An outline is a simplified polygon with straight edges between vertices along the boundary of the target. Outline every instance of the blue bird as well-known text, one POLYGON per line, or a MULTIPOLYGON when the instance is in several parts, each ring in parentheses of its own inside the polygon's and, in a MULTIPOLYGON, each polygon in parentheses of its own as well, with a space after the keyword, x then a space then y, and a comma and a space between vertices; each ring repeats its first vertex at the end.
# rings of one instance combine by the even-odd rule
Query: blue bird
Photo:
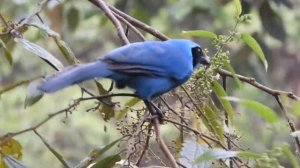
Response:
POLYGON ((208 57, 204 55, 203 51, 199 45, 189 40, 179 39, 172 39, 165 41, 149 41, 132 43, 113 50, 109 52, 94 62, 72 66, 61 71, 56 74, 46 78, 40 87, 43 92, 51 93, 71 85, 95 78, 109 78, 115 81, 117 88, 123 88, 127 86, 135 90, 137 96, 145 101, 149 101, 153 98, 171 90, 182 84, 188 80, 192 74, 193 70, 200 64, 209 65, 210 61, 208 57))

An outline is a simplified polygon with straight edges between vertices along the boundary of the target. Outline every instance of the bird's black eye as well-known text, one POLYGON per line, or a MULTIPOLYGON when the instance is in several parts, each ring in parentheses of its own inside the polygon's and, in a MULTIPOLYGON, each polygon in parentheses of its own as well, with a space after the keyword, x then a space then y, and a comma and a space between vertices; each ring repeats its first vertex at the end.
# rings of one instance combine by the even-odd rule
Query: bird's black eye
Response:
POLYGON ((193 63, 193 67, 196 67, 197 65, 198 64, 209 65, 211 64, 210 59, 206 56, 205 55, 203 52, 203 50, 198 46, 193 48, 192 49, 193 63))
POLYGON ((200 63, 201 56, 202 57, 204 57, 204 54, 202 50, 199 46, 192 48, 193 63, 194 68, 198 63, 200 63))

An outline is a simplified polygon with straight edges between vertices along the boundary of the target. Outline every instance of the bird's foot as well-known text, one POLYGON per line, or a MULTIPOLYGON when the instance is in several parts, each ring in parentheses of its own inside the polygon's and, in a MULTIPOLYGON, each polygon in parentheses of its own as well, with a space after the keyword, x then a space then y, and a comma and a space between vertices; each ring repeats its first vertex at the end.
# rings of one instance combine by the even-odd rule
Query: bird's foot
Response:
POLYGON ((163 123, 164 114, 163 113, 156 105, 149 100, 144 100, 145 103, 147 107, 151 114, 151 118, 153 118, 150 120, 158 119, 161 124, 163 123))
POLYGON ((158 113, 151 115, 148 117, 147 116, 147 120, 154 121, 156 119, 158 119, 160 124, 164 123, 163 122, 163 120, 164 116, 158 113))

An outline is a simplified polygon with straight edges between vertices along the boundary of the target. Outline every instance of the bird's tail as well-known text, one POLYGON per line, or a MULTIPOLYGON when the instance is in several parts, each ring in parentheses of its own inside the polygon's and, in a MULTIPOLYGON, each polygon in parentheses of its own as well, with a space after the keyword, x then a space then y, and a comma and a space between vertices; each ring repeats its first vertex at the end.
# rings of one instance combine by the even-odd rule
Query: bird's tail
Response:
POLYGON ((82 82, 86 80, 92 79, 98 77, 105 77, 109 76, 112 72, 108 70, 106 64, 100 61, 96 61, 98 62, 95 62, 84 64, 75 65, 65 69, 49 77, 46 77, 40 88, 43 92, 49 93, 57 91, 71 85, 82 82))

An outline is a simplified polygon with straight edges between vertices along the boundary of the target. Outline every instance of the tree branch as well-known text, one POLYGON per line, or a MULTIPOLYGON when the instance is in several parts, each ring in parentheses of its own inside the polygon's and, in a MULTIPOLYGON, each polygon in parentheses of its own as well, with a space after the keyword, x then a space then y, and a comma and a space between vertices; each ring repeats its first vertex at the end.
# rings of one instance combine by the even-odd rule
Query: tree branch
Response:
MULTIPOLYGON (((293 122, 292 122, 288 116, 286 111, 281 101, 279 96, 277 96, 279 95, 275 96, 275 98, 283 114, 283 115, 287 121, 291 130, 291 132, 295 132, 296 130, 293 122)), ((297 150, 296 154, 297 152, 299 155, 300 148, 300 141, 298 136, 295 136, 294 139, 296 144, 297 150)))
MULTIPOLYGON (((160 148, 168 159, 173 168, 178 168, 177 162, 176 161, 172 154, 168 148, 160 134, 160 123, 158 118, 156 117, 154 118, 153 119, 154 131, 156 135, 156 140, 160 148)), ((153 108, 150 101, 144 100, 144 102, 149 111, 152 116, 155 116, 156 114, 156 113, 153 108)))
POLYGON ((109 7, 112 11, 116 13, 125 19, 133 25, 151 34, 159 39, 164 41, 169 39, 168 37, 160 32, 156 29, 155 29, 144 23, 130 16, 123 12, 112 6, 109 6, 109 7))
POLYGON ((117 93, 115 94, 110 94, 101 96, 97 96, 85 98, 80 98, 75 100, 75 102, 66 108, 50 114, 45 118, 37 124, 31 127, 16 132, 8 133, 5 135, 3 136, 5 137, 0 144, 0 147, 8 141, 6 140, 8 140, 13 137, 24 133, 36 130, 38 128, 46 123, 51 119, 56 116, 60 114, 68 112, 72 109, 79 105, 81 101, 89 100, 94 99, 102 100, 103 99, 116 96, 125 96, 136 97, 138 96, 134 94, 122 93, 117 93))
MULTIPOLYGON (((237 74, 236 73, 236 77, 242 81, 247 83, 269 94, 275 97, 281 95, 286 95, 290 98, 294 100, 299 100, 300 98, 295 95, 295 94, 291 92, 287 92, 279 90, 276 90, 266 86, 262 84, 257 82, 255 79, 256 78, 247 77, 237 74)), ((231 72, 221 69, 217 71, 221 76, 227 76, 233 78, 233 74, 231 72)))
POLYGON ((26 18, 18 22, 21 24, 23 24, 21 23, 25 24, 29 23, 31 19, 35 16, 37 16, 42 23, 43 23, 43 22, 40 16, 39 15, 39 14, 46 6, 50 0, 43 0, 38 3, 38 7, 35 12, 26 18))
POLYGON ((11 138, 24 133, 36 130, 38 128, 47 122, 54 117, 62 113, 68 112, 69 111, 73 108, 75 108, 78 104, 79 106, 80 100, 76 100, 73 104, 68 107, 51 114, 48 114, 48 116, 37 124, 33 126, 23 130, 11 133, 6 133, 8 134, 4 135, 5 138, 3 140, 0 144, 0 148, 4 144, 11 138))
POLYGON ((122 26, 115 16, 114 15, 110 9, 107 5, 103 0, 87 0, 89 1, 95 5, 95 6, 99 7, 112 22, 114 25, 117 31, 119 37, 122 41, 124 46, 125 45, 130 43, 126 36, 124 32, 125 32, 122 26))
POLYGON ((136 166, 140 166, 141 162, 143 158, 143 157, 148 149, 149 148, 150 136, 151 138, 150 134, 151 136, 152 127, 152 123, 150 122, 148 126, 147 136, 146 139, 146 143, 142 152, 136 164, 136 166))
POLYGON ((165 143, 160 134, 160 124, 158 119, 156 119, 158 118, 154 119, 154 131, 156 135, 156 140, 162 150, 166 156, 169 160, 172 166, 172 168, 178 168, 177 162, 176 161, 172 154, 165 143))
POLYGON ((139 37, 141 41, 146 41, 146 39, 140 31, 129 22, 118 14, 114 12, 113 12, 116 17, 125 24, 139 37))

